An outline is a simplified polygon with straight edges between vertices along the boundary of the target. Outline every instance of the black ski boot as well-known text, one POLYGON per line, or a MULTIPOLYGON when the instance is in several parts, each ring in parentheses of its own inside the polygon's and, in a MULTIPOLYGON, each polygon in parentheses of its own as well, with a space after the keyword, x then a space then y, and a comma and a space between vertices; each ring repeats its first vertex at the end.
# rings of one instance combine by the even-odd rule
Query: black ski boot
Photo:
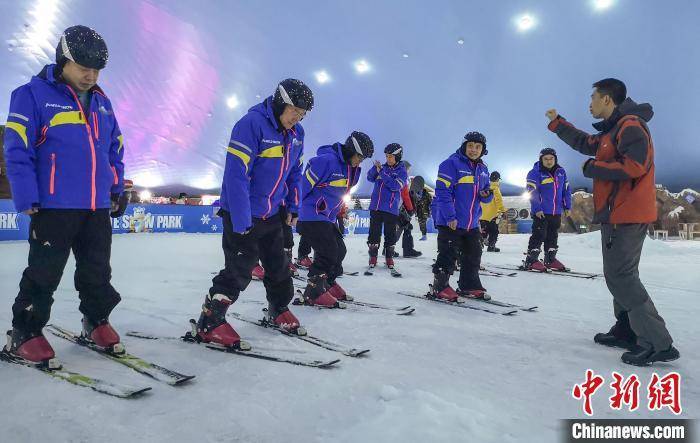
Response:
POLYGON ((669 348, 663 351, 656 351, 653 349, 638 347, 638 349, 626 352, 621 356, 621 360, 625 363, 637 366, 648 366, 655 362, 667 362, 677 360, 680 356, 679 351, 671 345, 669 348))
POLYGON ((500 248, 498 248, 494 245, 490 245, 487 247, 487 251, 490 252, 500 252, 500 248))
POLYGON ((403 257, 406 258, 414 258, 422 256, 422 252, 418 251, 414 249, 411 249, 403 252, 403 257))
POLYGON ((622 312, 616 322, 607 333, 599 333, 594 336, 594 340, 596 343, 611 347, 617 347, 630 350, 631 351, 635 351, 637 347, 636 340, 638 338, 630 326, 627 312, 622 312))

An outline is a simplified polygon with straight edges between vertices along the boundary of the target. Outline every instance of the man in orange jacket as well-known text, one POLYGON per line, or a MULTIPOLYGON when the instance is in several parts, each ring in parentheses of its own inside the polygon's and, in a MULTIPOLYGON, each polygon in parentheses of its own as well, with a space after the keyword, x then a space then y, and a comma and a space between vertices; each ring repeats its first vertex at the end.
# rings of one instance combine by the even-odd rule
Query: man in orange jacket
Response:
POLYGON ((613 296, 614 311, 617 321, 608 333, 599 333, 593 338, 596 343, 629 349, 621 356, 624 363, 643 366, 658 361, 673 361, 680 356, 667 329, 639 277, 638 267, 648 224, 656 220, 654 165, 654 147, 647 123, 653 116, 652 105, 636 103, 628 97, 626 87, 622 81, 610 78, 594 83, 590 106, 591 116, 603 120, 593 125, 599 134, 591 135, 576 128, 557 113, 554 108, 545 112, 550 121, 548 128, 574 149, 591 157, 583 165, 583 175, 593 179, 594 203, 595 212, 593 222, 601 224, 603 262, 606 283, 613 296))

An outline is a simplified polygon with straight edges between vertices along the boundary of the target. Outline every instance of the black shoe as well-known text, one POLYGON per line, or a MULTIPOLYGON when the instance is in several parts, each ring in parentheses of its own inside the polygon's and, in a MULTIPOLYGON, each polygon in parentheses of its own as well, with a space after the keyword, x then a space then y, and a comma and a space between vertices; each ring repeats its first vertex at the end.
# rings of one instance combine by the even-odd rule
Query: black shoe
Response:
POLYGON ((679 352, 675 347, 671 346, 666 350, 662 351, 654 351, 654 349, 641 348, 636 350, 623 353, 620 359, 625 363, 637 366, 647 366, 659 361, 666 362, 677 360, 680 356, 679 352))
POLYGON ((405 251, 404 250, 403 257, 406 258, 413 258, 422 256, 422 252, 412 249, 413 250, 405 251))
POLYGON ((632 330, 630 326, 627 312, 622 312, 616 322, 607 333, 599 333, 594 336, 594 342, 607 346, 623 348, 635 352, 637 351, 637 336, 632 330))
POLYGON ((494 247, 496 246, 488 246, 487 249, 488 252, 500 252, 500 248, 494 247))

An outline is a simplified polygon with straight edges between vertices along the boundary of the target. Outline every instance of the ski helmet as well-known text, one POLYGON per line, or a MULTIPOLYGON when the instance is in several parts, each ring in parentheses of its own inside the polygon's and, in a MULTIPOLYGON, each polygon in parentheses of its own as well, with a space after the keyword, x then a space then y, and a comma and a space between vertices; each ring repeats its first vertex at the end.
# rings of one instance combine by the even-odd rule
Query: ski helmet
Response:
POLYGON ((501 178, 501 176, 499 172, 497 171, 493 171, 490 175, 490 181, 499 181, 501 178))
POLYGON ((353 131, 346 141, 342 148, 342 153, 345 161, 349 163, 354 154, 358 154, 365 158, 371 158, 374 153, 374 146, 372 141, 369 136, 362 132, 358 131, 353 131))
POLYGON ((100 70, 105 67, 108 59, 108 50, 105 41, 97 32, 90 28, 82 25, 77 25, 68 28, 64 31, 56 48, 56 63, 61 69, 69 60, 88 68, 100 70))
POLYGON ((314 105, 314 99, 313 94, 310 88, 300 80, 291 78, 288 78, 279 83, 273 97, 273 104, 278 108, 283 110, 285 105, 291 105, 303 109, 307 111, 311 111, 314 105))
POLYGON ((476 131, 472 131, 465 134, 463 142, 461 147, 464 151, 466 143, 470 142, 481 143, 483 148, 482 153, 482 157, 488 153, 486 143, 486 139, 484 135, 476 131))
POLYGON ((557 154, 555 149, 547 147, 545 147, 540 151, 540 155, 539 158, 541 162, 543 156, 547 155, 551 155, 555 157, 555 161, 557 158, 557 154))
POLYGON ((385 147, 384 152, 386 154, 393 154, 397 163, 401 161, 402 156, 403 148, 400 144, 396 143, 391 143, 385 147))

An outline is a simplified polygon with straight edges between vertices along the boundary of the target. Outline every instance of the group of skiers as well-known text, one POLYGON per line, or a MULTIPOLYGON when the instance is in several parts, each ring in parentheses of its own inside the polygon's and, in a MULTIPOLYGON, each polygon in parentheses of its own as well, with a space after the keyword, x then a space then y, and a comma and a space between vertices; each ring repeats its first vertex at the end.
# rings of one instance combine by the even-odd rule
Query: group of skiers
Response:
MULTIPOLYGON (((55 353, 41 332, 49 319, 53 298, 71 250, 76 258, 75 284, 83 317, 83 338, 114 354, 125 352, 119 336, 109 322, 109 315, 121 298, 110 282, 111 217, 121 217, 129 201, 124 196, 124 143, 111 103, 97 83, 99 73, 105 66, 109 55, 103 37, 84 25, 65 29, 56 48, 56 61, 12 93, 5 140, 7 170, 17 211, 31 216, 28 265, 22 277, 5 350, 33 363, 51 365, 55 353)), ((362 176, 361 162, 373 158, 375 145, 367 134, 355 130, 343 141, 321 146, 305 166, 302 161, 305 133, 301 122, 315 105, 312 90, 298 79, 280 81, 273 94, 254 106, 234 125, 228 145, 220 200, 223 234, 224 265, 206 293, 196 327, 197 341, 235 348, 243 346, 240 337, 226 318, 227 310, 249 285, 255 265, 260 264, 267 300, 266 321, 291 333, 306 334, 289 306, 295 294, 290 268, 293 243, 292 226, 302 237, 308 276, 302 302, 331 308, 350 298, 338 282, 346 252, 342 225, 337 222, 347 194, 362 176)), ((552 111, 550 129, 575 148, 597 159, 587 161, 583 172, 595 180, 596 217, 603 222, 605 276, 615 300, 617 323, 609 333, 595 336, 598 343, 628 347, 634 355, 622 360, 637 364, 679 357, 661 319, 636 274, 644 229, 629 226, 633 223, 649 223, 653 217, 646 192, 653 184, 653 149, 645 121, 651 110, 611 93, 609 85, 598 86, 605 126, 600 134, 592 137, 576 129, 552 111), (625 256, 627 248, 635 248, 636 256, 625 256)), ((422 186, 410 193, 403 145, 390 142, 384 149, 385 162, 373 161, 365 176, 373 184, 368 241, 368 272, 378 264, 380 251, 386 266, 395 273, 395 247, 399 233, 410 234, 400 216, 403 205, 406 213, 431 213, 437 229, 438 253, 428 296, 454 302, 460 297, 488 298, 479 276, 483 241, 488 251, 497 252, 498 221, 504 210, 498 185, 499 173, 490 174, 482 158, 488 153, 485 135, 468 131, 456 151, 440 164, 433 201, 422 186), (448 283, 458 264, 460 272, 456 290, 448 283)), ((565 269, 557 259, 557 235, 562 215, 571 210, 571 194, 567 178, 554 150, 546 147, 527 178, 534 222, 524 267, 532 270, 565 269), (544 264, 538 260, 544 242, 544 264)), ((416 257, 412 242, 404 243, 404 257, 416 257)), ((426 239, 425 215, 419 226, 426 239)))

